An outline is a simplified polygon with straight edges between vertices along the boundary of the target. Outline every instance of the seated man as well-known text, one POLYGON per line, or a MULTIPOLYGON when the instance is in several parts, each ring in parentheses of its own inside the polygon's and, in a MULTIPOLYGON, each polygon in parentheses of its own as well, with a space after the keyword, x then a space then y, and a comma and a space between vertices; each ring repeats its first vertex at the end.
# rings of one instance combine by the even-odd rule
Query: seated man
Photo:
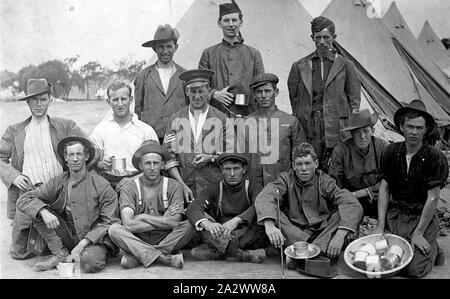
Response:
POLYGON ((107 181, 96 173, 87 171, 86 166, 93 159, 95 152, 94 147, 88 139, 76 136, 69 136, 60 141, 57 147, 57 152, 60 158, 66 161, 69 171, 53 178, 36 190, 25 193, 17 200, 17 206, 19 210, 32 218, 34 225, 47 244, 53 255, 46 261, 38 263, 33 267, 37 271, 46 271, 56 268, 59 262, 81 258, 81 267, 86 272, 97 272, 103 269, 106 263, 107 255, 117 253, 117 249, 108 237, 107 232, 109 225, 119 222, 117 204, 117 195, 107 181))
POLYGON ((248 163, 247 158, 242 154, 228 154, 224 153, 218 157, 224 180, 210 185, 200 193, 199 197, 190 204, 186 212, 188 218, 199 232, 202 239, 205 243, 191 250, 192 255, 196 258, 202 260, 225 258, 228 255, 242 261, 259 263, 264 261, 266 256, 264 249, 258 249, 270 244, 265 235, 263 227, 256 224, 256 217, 254 205, 255 198, 262 188, 261 186, 251 183, 244 178, 248 163))
POLYGON ((352 137, 344 142, 339 142, 333 151, 329 168, 328 175, 336 180, 337 187, 348 189, 359 201, 363 207, 364 211, 364 215, 377 219, 377 206, 378 192, 381 181, 380 167, 381 163, 381 158, 388 145, 388 142, 380 138, 373 136, 375 130, 374 126, 378 120, 377 113, 370 114, 370 110, 366 109, 361 111, 356 111, 351 115, 348 126, 341 130, 341 132, 346 132, 350 131, 352 137))
POLYGON ((405 137, 405 141, 390 144, 382 158, 381 168, 382 180, 379 192, 378 207, 378 224, 373 233, 383 233, 385 229, 390 232, 404 238, 410 242, 415 253, 412 260, 405 269, 405 274, 410 277, 418 278, 422 277, 431 271, 434 265, 443 266, 445 259, 445 254, 439 247, 437 242, 438 226, 437 205, 441 188, 445 187, 449 172, 447 160, 442 153, 431 146, 428 141, 431 133, 436 125, 433 116, 427 112, 424 103, 419 100, 413 100, 408 106, 400 108, 394 115, 395 124, 405 137))
POLYGON ((110 227, 108 233, 115 244, 125 252, 121 260, 121 265, 128 269, 140 266, 148 267, 155 262, 161 264, 178 268, 183 268, 184 263, 182 253, 171 255, 186 245, 195 235, 195 231, 188 220, 181 221, 184 213, 184 203, 182 186, 175 180, 161 176, 161 169, 163 162, 170 159, 170 154, 156 141, 151 140, 145 142, 134 154, 132 160, 134 167, 143 171, 143 174, 132 179, 126 179, 119 183, 119 208, 123 225, 116 224, 110 227))
POLYGON ((292 158, 293 162, 292 169, 279 175, 278 179, 266 185, 256 199, 255 206, 258 223, 264 225, 267 236, 275 247, 279 247, 283 244, 288 246, 298 241, 306 241, 317 245, 321 250, 322 254, 329 256, 332 260, 337 261, 348 233, 355 233, 363 214, 362 207, 356 198, 348 191, 337 186, 335 180, 318 169, 318 161, 313 146, 307 143, 303 143, 293 149, 292 158), (277 214, 277 189, 279 193, 280 209, 280 220, 277 214), (275 225, 275 221, 279 223, 278 229, 275 225))

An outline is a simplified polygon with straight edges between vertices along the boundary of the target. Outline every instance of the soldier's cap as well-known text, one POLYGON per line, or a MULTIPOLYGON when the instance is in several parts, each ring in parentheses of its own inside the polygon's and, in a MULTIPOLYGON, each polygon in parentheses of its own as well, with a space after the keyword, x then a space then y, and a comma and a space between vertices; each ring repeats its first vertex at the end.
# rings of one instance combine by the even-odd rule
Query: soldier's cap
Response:
POLYGON ((232 160, 239 161, 243 163, 243 165, 248 165, 248 159, 245 154, 239 153, 222 153, 218 158, 218 160, 219 164, 223 165, 224 162, 232 160))
POLYGON ((27 87, 26 96, 21 98, 17 99, 17 101, 25 101, 29 99, 40 95, 47 94, 52 94, 52 84, 48 83, 46 79, 29 79, 27 83, 27 87))
POLYGON ((184 81, 186 86, 189 87, 200 87, 204 85, 205 84, 210 82, 210 78, 216 73, 214 71, 203 69, 197 69, 193 70, 189 70, 184 72, 179 75, 180 80, 184 81))
POLYGON ((267 73, 264 73, 254 76, 252 79, 249 86, 253 90, 264 84, 268 83, 272 83, 276 85, 278 84, 279 80, 278 76, 274 75, 276 74, 267 73))
POLYGON ((233 13, 242 13, 240 8, 234 0, 232 0, 232 3, 226 3, 219 5, 219 18, 220 18, 225 15, 233 13))
POLYGON ((149 153, 156 153, 160 155, 162 157, 163 161, 167 161, 170 160, 170 155, 168 151, 162 146, 161 146, 159 142, 155 140, 148 140, 143 142, 141 146, 137 149, 132 158, 132 163, 135 168, 139 170, 139 163, 141 160, 142 156, 149 153))

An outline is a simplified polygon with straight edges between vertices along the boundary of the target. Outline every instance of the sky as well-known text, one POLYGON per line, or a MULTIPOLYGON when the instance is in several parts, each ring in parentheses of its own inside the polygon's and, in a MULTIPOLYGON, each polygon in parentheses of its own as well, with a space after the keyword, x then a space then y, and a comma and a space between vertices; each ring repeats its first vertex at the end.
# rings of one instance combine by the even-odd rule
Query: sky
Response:
MULTIPOLYGON (((141 47, 141 43, 152 39, 158 24, 170 24, 175 26, 194 0, 34 0, 0 0, 0 70, 18 71, 29 64, 38 64, 51 59, 62 59, 79 55, 79 61, 76 67, 94 59, 114 69, 114 62, 126 58, 133 60, 149 60, 153 55, 153 50, 141 47)), ((440 37, 450 36, 450 18, 446 17, 450 9, 450 0, 396 0, 397 4, 416 37, 427 19, 440 37)), ((318 16, 331 0, 299 0, 313 16, 318 16)), ((372 0, 376 9, 382 14, 388 8, 392 0, 372 0)))

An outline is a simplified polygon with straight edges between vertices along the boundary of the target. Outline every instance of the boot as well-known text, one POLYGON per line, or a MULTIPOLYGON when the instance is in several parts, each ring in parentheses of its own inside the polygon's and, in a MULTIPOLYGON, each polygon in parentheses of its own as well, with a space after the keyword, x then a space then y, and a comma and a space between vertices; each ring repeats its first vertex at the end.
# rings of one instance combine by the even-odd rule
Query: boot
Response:
POLYGON ((182 269, 184 265, 183 255, 181 253, 174 255, 169 254, 165 254, 161 253, 158 257, 156 261, 160 264, 168 266, 177 268, 182 269))
POLYGON ((120 263, 123 268, 128 269, 136 268, 142 265, 140 261, 133 255, 131 254, 126 253, 122 256, 121 261, 121 263, 120 263))
POLYGON ((257 249, 255 250, 242 250, 238 252, 238 259, 242 261, 253 263, 261 263, 265 261, 266 259, 265 249, 257 249))
POLYGON ((38 272, 51 270, 56 268, 60 262, 62 263, 66 262, 66 260, 69 255, 70 254, 66 251, 67 252, 56 255, 53 255, 48 259, 45 261, 37 263, 33 266, 33 269, 38 272))
POLYGON ((191 250, 191 255, 198 260, 202 261, 223 259, 225 254, 221 254, 217 249, 213 248, 211 248, 208 244, 204 243, 192 249, 191 250))

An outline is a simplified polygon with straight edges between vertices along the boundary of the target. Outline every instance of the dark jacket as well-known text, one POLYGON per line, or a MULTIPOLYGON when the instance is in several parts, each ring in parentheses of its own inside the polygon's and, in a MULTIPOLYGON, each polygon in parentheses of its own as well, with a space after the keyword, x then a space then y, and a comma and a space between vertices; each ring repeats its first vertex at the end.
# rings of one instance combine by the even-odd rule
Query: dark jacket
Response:
POLYGON ((189 100, 185 93, 185 88, 178 76, 186 70, 175 62, 176 71, 171 78, 169 84, 167 94, 165 92, 155 63, 141 71, 134 82, 135 86, 134 99, 135 97, 135 112, 140 120, 150 125, 155 131, 159 138, 164 138, 165 129, 168 125, 171 115, 189 104, 189 100))
MULTIPOLYGON (((342 129, 352 110, 359 109, 361 96, 361 84, 356 72, 354 63, 340 55, 337 55, 331 68, 326 83, 323 98, 323 107, 326 147, 331 148, 335 146, 340 140, 339 130, 342 129)), ((302 125, 309 143, 312 137, 311 122, 313 87, 313 80, 311 62, 315 54, 313 53, 308 56, 299 60, 293 64, 288 79, 288 86, 289 94, 293 115, 297 117, 302 125)))
MULTIPOLYGON (((76 231, 79 241, 84 238, 88 239, 95 244, 99 243, 107 232, 110 225, 116 223, 120 223, 118 208, 118 201, 116 192, 114 191, 108 181, 95 172, 86 172, 80 181, 72 185, 71 200, 70 205, 76 231)), ((20 197, 17 202, 18 209, 30 217, 35 221, 41 216, 38 213, 43 207, 61 215, 64 211, 68 198, 68 190, 69 172, 65 173, 52 179, 36 190, 27 192, 20 197)))

